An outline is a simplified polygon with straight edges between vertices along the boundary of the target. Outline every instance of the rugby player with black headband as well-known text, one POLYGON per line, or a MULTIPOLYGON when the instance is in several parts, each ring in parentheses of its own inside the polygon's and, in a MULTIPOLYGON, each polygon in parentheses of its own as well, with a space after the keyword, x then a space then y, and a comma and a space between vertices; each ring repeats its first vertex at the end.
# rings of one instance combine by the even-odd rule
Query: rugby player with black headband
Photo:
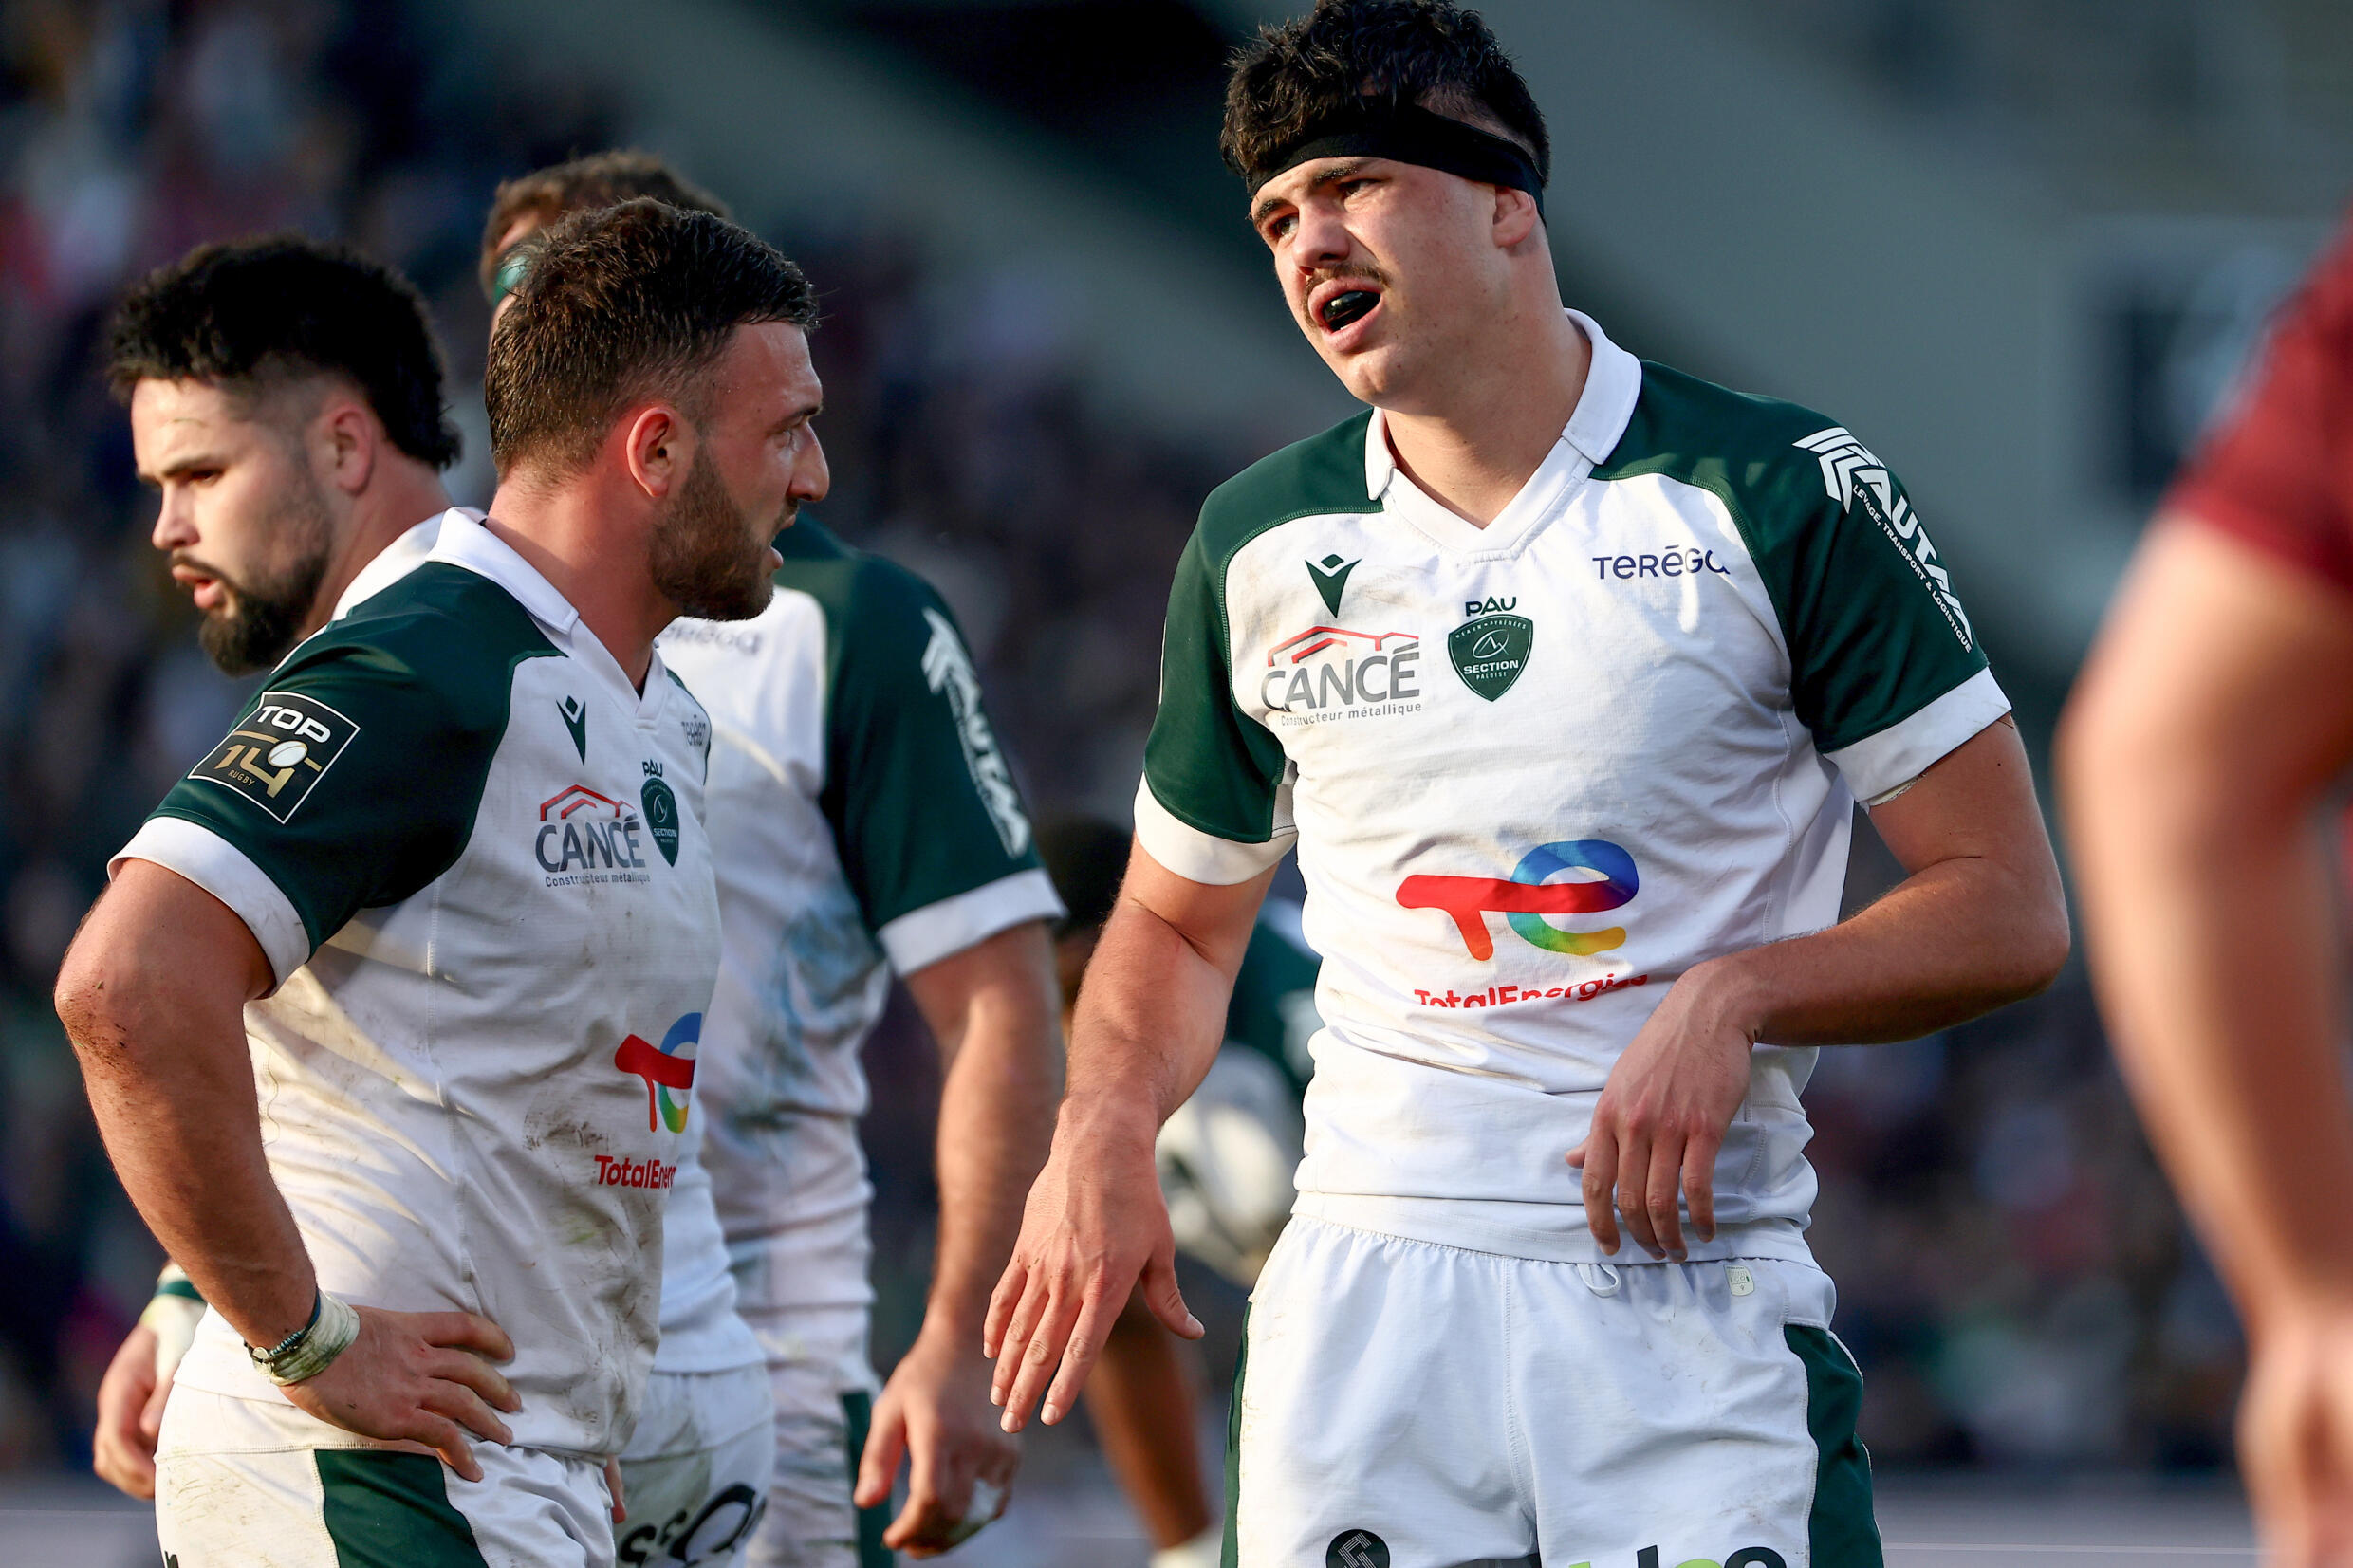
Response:
POLYGON ((1277 863, 1297 850, 1306 939, 1322 957, 1298 1202, 1257 1283, 1235 1386, 1225 1562, 1245 1567, 1708 1561, 1732 1568, 1878 1568, 1868 1467, 1855 1432, 1861 1374, 1828 1331, 1834 1294, 1805 1241, 1815 1187, 1800 1095, 1821 1045, 1912 1039, 2047 987, 2067 954, 2066 907, 2019 738, 1949 572, 1903 486, 1855 434, 1816 412, 1716 387, 1631 355, 1562 300, 1537 194, 1549 160, 1541 112, 1486 24, 1445 0, 1323 0, 1309 16, 1263 32, 1236 60, 1223 138, 1297 325, 1367 412, 1254 466, 1213 493, 1176 575, 1129 871, 1081 993, 1055 1144, 988 1320, 1007 1426, 1065 1414, 1131 1289, 1176 1332, 1199 1334, 1176 1286, 1154 1134, 1215 1060, 1232 980, 1277 863), (1843 876, 1858 801, 1908 875, 1882 899, 1841 922, 1843 876))

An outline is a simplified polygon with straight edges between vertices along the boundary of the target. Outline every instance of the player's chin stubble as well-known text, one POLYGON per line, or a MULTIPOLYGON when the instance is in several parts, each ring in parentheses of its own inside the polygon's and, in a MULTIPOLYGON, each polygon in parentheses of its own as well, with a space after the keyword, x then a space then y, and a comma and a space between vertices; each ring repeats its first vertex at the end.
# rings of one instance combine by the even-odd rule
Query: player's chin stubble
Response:
POLYGON ((761 613, 774 590, 769 572, 769 540, 788 524, 793 508, 788 503, 766 532, 756 532, 748 514, 732 501, 713 467, 699 451, 676 499, 653 537, 650 566, 655 587, 688 616, 715 620, 746 619, 761 613))
POLYGON ((294 645, 324 579, 330 549, 331 522, 322 497, 313 489, 293 496, 265 526, 263 535, 280 540, 290 552, 283 566, 241 582, 205 563, 204 569, 214 576, 225 595, 221 607, 206 612, 198 633, 199 645, 222 673, 237 677, 273 668, 294 645))

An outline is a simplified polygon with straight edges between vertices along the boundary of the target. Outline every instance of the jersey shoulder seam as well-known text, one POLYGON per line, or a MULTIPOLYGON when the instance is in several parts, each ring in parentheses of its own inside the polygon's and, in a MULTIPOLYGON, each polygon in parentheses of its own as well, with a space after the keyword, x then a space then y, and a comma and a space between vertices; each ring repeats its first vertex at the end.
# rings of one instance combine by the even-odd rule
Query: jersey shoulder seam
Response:
POLYGON ((1228 578, 1232 560, 1251 543, 1290 524, 1315 517, 1362 515, 1381 510, 1381 501, 1370 495, 1364 482, 1363 452, 1372 412, 1368 410, 1323 433, 1277 451, 1218 486, 1204 502, 1195 538, 1209 561, 1221 659, 1231 656, 1232 618, 1228 600, 1228 578))

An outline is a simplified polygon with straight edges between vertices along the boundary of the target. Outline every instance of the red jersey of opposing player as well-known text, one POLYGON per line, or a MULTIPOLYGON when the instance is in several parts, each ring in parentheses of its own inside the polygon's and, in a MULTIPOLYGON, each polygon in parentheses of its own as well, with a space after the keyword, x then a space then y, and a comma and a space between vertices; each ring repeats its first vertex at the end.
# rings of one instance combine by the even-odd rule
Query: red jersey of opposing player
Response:
MULTIPOLYGON (((2335 241, 2276 320, 2234 407, 2209 432, 2168 491, 2160 514, 2192 516, 2353 595, 2353 226, 2335 241)), ((2353 812, 2347 812, 2344 870, 2353 882, 2353 812)))
POLYGON ((2207 434, 2166 495, 2162 512, 2188 514, 2353 594, 2353 227, 2339 237, 2277 320, 2238 401, 2207 434))

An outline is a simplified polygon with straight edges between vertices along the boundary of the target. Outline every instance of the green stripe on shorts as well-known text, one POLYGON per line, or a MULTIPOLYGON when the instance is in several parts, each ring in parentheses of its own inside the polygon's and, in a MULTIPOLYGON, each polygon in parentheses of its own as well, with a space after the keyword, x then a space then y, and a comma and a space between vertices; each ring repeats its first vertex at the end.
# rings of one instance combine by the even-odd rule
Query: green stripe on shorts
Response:
POLYGON ((1810 1568, 1883 1568, 1882 1549, 1874 1515, 1868 1456, 1855 1430, 1862 1394, 1862 1377, 1851 1357, 1825 1328, 1793 1324, 1785 1326, 1785 1339, 1805 1367, 1807 1385, 1807 1428, 1819 1453, 1815 1491, 1808 1522, 1810 1568))
POLYGON ((373 1450, 319 1450, 314 1455, 324 1492, 323 1518, 341 1568, 487 1568, 469 1522, 449 1500, 441 1461, 435 1456, 373 1450))
MULTIPOLYGON (((892 1517, 888 1499, 880 1504, 856 1510, 857 1545, 859 1568, 894 1568, 895 1555, 883 1544, 882 1536, 892 1517)), ((845 1448, 850 1484, 854 1491, 864 1448, 871 1430, 872 1400, 869 1394, 860 1390, 841 1396, 845 1425, 845 1448)))

